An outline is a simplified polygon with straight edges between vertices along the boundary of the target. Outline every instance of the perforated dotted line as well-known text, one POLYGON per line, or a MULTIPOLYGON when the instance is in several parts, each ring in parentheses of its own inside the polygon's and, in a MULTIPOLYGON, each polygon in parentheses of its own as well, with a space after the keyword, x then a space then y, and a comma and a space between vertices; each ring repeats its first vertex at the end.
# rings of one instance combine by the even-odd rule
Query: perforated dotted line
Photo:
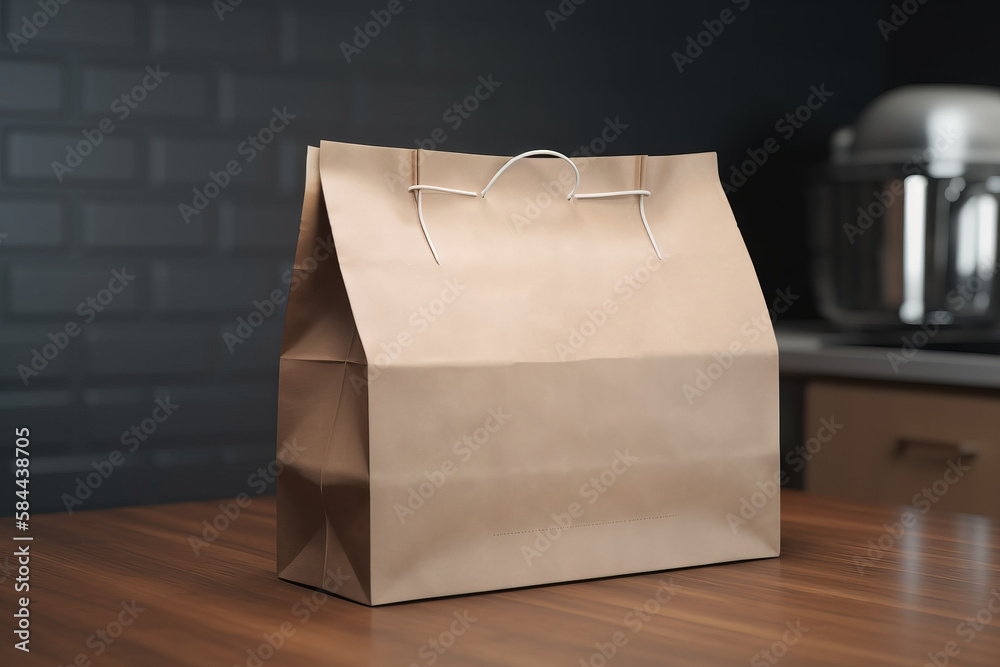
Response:
MULTIPOLYGON (((572 525, 567 528, 561 528, 566 531, 571 528, 599 526, 611 524, 649 520, 674 517, 679 516, 676 514, 671 514, 667 515, 661 515, 649 517, 635 518, 609 521, 586 524, 572 525)), ((540 529, 517 531, 493 534, 493 536, 502 536, 519 534, 532 533, 546 530, 548 527, 540 529)))

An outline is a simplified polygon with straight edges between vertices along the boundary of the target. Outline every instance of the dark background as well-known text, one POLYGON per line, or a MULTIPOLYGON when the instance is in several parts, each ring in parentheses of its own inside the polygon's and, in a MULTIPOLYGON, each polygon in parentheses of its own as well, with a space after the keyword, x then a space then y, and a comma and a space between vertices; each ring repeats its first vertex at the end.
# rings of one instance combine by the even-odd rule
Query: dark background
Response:
POLYGON ((66 495, 117 448, 122 433, 151 415, 157 396, 182 406, 74 509, 256 493, 246 479, 274 458, 277 365, 283 314, 279 311, 231 354, 221 337, 276 287, 292 259, 298 224, 305 146, 324 139, 409 147, 444 128, 443 150, 503 154, 543 147, 571 153, 599 136, 609 117, 628 126, 605 154, 717 152, 724 176, 772 136, 781 148, 730 198, 767 298, 786 288, 801 297, 783 319, 815 318, 809 282, 803 195, 809 167, 825 159, 828 136, 882 91, 912 82, 1000 84, 999 3, 909 0, 912 18, 885 39, 877 21, 890 19, 893 3, 865 0, 814 2, 767 0, 690 2, 583 2, 553 30, 545 11, 558 11, 559 0, 486 3, 402 0, 404 9, 348 64, 339 46, 388 4, 381 0, 331 3, 245 0, 220 20, 211 2, 70 1, 16 53, 5 36, 40 9, 36 0, 14 0, 2 4, 3 36, 0 46, 0 235, 0 398, 6 446, 12 446, 14 426, 29 426, 32 434, 32 510, 62 511, 66 495), (186 225, 177 209, 236 153, 239 143, 266 124, 274 106, 297 117, 203 212, 186 225), (136 279, 26 386, 16 370, 70 321, 80 321, 75 305, 105 287, 114 268, 135 273, 136 279), (50 164, 109 115, 117 128, 60 184, 50 164), (119 120, 109 106, 157 64, 170 74, 126 120, 119 120), (671 56, 728 8, 737 18, 681 73, 671 56), (790 139, 775 131, 776 121, 806 102, 813 85, 835 93, 790 139), (455 129, 442 116, 490 75, 502 85, 455 129))

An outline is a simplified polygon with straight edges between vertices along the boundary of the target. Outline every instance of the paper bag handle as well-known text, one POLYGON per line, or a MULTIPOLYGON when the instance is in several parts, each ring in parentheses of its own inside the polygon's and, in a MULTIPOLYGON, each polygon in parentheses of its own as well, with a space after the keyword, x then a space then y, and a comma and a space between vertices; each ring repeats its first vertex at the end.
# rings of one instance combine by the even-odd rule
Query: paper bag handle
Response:
POLYGON ((644 198, 652 195, 648 190, 632 190, 595 193, 577 194, 581 179, 579 169, 569 157, 556 151, 540 149, 525 152, 509 159, 496 173, 481 193, 438 186, 417 184, 409 187, 408 192, 415 192, 419 224, 437 265, 441 264, 437 251, 431 239, 424 220, 422 208, 422 192, 426 190, 432 192, 481 198, 485 198, 486 194, 504 172, 516 162, 527 157, 542 155, 557 157, 566 161, 572 166, 576 175, 576 183, 567 196, 568 201, 575 199, 595 199, 625 196, 639 196, 640 216, 645 230, 658 259, 662 261, 662 255, 648 224, 644 208, 644 198))
POLYGON ((572 200, 580 185, 581 178, 579 169, 571 159, 565 155, 555 151, 543 149, 532 150, 513 157, 499 169, 487 185, 481 192, 480 196, 484 198, 489 190, 504 172, 516 162, 524 158, 540 155, 546 155, 560 158, 570 164, 574 170, 576 177, 576 184, 567 196, 567 200, 572 200))

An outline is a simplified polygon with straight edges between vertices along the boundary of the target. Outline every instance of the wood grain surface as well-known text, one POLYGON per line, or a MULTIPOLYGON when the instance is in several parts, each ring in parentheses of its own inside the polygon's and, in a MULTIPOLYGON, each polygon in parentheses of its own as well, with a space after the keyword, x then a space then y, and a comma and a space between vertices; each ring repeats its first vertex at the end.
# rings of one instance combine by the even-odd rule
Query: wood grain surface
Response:
POLYGON ((787 491, 782 494, 782 556, 778 558, 371 608, 277 580, 274 570, 274 498, 256 497, 212 543, 195 552, 188 539, 220 513, 218 501, 34 516, 31 547, 31 654, 13 649, 13 579, 8 566, 4 580, 2 665, 126 665, 132 667, 164 665, 272 666, 285 665, 457 666, 472 665, 752 665, 921 665, 1000 666, 1000 532, 995 520, 899 507, 859 505, 787 491))

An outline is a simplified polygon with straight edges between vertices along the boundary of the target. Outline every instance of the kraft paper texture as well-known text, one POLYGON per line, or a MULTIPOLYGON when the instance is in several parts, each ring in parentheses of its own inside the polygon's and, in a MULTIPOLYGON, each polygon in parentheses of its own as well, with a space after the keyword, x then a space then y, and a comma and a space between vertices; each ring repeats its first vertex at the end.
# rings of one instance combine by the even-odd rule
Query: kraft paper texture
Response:
POLYGON ((277 571, 280 577, 370 605, 772 556, 779 554, 779 499, 758 502, 779 468, 777 346, 755 272, 720 184, 715 154, 576 158, 582 193, 648 190, 644 211, 663 258, 658 260, 640 217, 638 196, 566 200, 576 178, 565 160, 531 157, 512 164, 483 198, 422 191, 423 220, 441 260, 437 264, 420 227, 413 185, 423 184, 479 192, 510 158, 323 142, 308 152, 304 202, 280 360, 278 451, 285 465, 278 479, 277 571), (734 521, 749 498, 754 498, 752 518, 734 521))

